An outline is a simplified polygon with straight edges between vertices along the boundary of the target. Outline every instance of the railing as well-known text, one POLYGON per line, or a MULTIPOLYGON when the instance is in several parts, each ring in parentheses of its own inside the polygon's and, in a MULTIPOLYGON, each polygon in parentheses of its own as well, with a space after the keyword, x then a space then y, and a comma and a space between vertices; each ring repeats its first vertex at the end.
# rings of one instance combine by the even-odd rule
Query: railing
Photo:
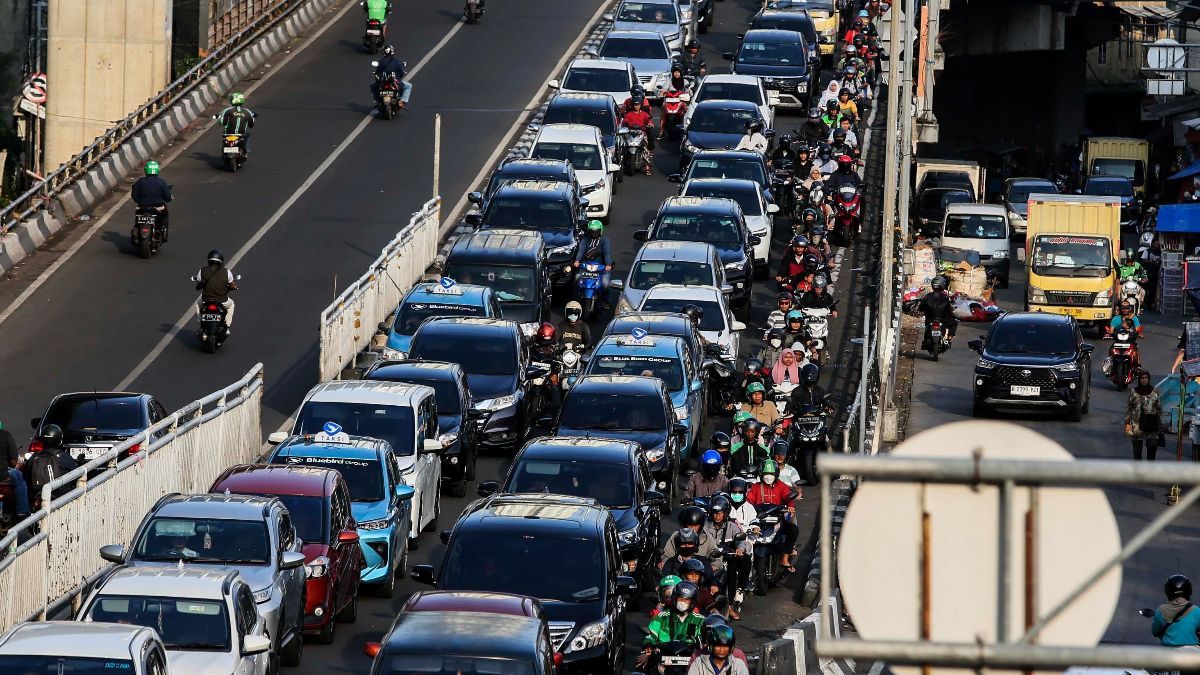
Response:
POLYGON ((398 306, 404 295, 420 277, 433 261, 437 253, 441 198, 435 197, 422 206, 370 266, 365 274, 352 284, 321 313, 319 352, 320 381, 336 379, 343 370, 367 344, 381 322, 398 306))
POLYGON ((225 11, 211 21, 208 30, 208 40, 206 44, 212 49, 223 44, 245 27, 257 14, 271 11, 274 7, 288 0, 242 0, 238 2, 223 2, 228 7, 225 11))
POLYGON ((263 378, 262 364, 258 364, 237 382, 192 403, 81 467, 60 477, 42 488, 42 508, 10 531, 0 542, 0 633, 20 621, 42 618, 81 594, 108 566, 98 556, 98 547, 112 543, 126 543, 155 501, 165 494, 205 492, 217 476, 229 466, 254 460, 260 450, 262 437, 260 419, 263 378), (133 450, 125 459, 119 459, 122 452, 133 450))

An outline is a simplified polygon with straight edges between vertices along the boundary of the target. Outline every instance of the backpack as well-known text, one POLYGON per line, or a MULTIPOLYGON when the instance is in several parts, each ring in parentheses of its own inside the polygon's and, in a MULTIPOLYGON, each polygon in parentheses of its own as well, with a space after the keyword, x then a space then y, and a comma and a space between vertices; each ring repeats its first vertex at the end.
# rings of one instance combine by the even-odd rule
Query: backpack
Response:
POLYGON ((35 454, 28 460, 29 478, 30 489, 35 497, 40 495, 42 487, 51 482, 57 477, 59 470, 57 459, 55 455, 49 452, 44 451, 35 454))

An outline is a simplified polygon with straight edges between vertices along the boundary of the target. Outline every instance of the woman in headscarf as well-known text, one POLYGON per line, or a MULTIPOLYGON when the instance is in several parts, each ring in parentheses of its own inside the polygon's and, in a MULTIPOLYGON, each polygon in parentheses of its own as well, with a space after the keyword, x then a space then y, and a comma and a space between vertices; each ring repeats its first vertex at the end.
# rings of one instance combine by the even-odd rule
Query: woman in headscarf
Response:
POLYGON ((1124 426, 1125 433, 1131 440, 1134 460, 1142 460, 1144 446, 1146 459, 1154 462, 1158 447, 1158 436, 1162 429, 1161 422, 1162 406, 1157 392, 1151 381, 1151 375, 1145 370, 1140 370, 1137 375, 1136 385, 1129 390, 1124 426))
POLYGON ((839 91, 841 87, 841 82, 836 78, 831 80, 827 89, 823 91, 817 107, 824 110, 829 100, 838 101, 839 91))
POLYGON ((799 366, 797 357, 794 351, 788 347, 782 350, 779 359, 771 369, 772 380, 775 385, 779 385, 788 382, 797 385, 801 383, 799 372, 799 366))

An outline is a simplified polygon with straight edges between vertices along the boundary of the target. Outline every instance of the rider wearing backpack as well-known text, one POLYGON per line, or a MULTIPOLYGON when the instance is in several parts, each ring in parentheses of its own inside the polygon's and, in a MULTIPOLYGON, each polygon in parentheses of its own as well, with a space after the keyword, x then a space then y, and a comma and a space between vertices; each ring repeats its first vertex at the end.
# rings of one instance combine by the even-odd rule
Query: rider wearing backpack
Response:
POLYGON ((1186 576, 1176 574, 1170 577, 1163 586, 1168 602, 1158 607, 1153 616, 1151 631, 1153 636, 1160 639, 1161 645, 1171 647, 1194 647, 1200 644, 1200 638, 1197 634, 1200 629, 1200 610, 1191 603, 1192 584, 1186 576))

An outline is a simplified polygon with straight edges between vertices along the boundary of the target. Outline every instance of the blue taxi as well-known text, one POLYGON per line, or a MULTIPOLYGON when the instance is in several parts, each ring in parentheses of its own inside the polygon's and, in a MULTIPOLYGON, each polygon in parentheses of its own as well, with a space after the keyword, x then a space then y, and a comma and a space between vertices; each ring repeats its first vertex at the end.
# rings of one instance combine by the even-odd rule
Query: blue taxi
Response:
POLYGON ((409 531, 411 527, 410 504, 416 489, 404 483, 394 454, 386 441, 368 437, 347 435, 336 423, 329 422, 324 425, 322 432, 314 435, 293 435, 278 445, 271 453, 268 463, 333 469, 340 472, 349 490, 351 502, 349 506, 357 527, 364 558, 361 573, 361 583, 374 585, 381 596, 391 597, 395 590, 396 577, 407 568, 409 531))
POLYGON ((687 426, 687 434, 681 446, 680 460, 684 460, 698 437, 703 420, 706 381, 702 372, 696 368, 687 344, 683 339, 675 336, 651 335, 644 328, 636 327, 629 334, 609 334, 602 338, 589 357, 584 375, 610 375, 654 376, 662 380, 668 392, 676 420, 687 426))
POLYGON ((455 283, 453 279, 443 277, 439 281, 415 284, 400 304, 391 326, 380 324, 379 329, 389 335, 383 358, 392 359, 402 359, 407 358, 412 338, 420 324, 431 317, 464 316, 491 318, 503 318, 500 303, 495 291, 486 286, 455 283))

